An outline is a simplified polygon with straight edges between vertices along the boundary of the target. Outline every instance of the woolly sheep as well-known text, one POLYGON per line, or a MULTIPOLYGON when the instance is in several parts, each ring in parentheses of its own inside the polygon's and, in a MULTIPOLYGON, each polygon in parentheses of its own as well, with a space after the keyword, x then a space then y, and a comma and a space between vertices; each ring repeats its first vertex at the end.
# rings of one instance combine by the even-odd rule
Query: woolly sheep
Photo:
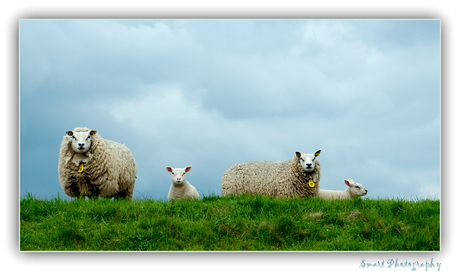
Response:
POLYGON ((166 167, 167 171, 172 173, 171 177, 172 183, 168 195, 168 200, 171 201, 178 199, 185 198, 193 198, 200 199, 199 195, 195 187, 189 183, 186 179, 186 172, 189 172, 192 168, 192 166, 189 166, 185 168, 178 168, 166 167))
POLYGON ((65 194, 71 197, 113 197, 117 199, 122 198, 132 200, 137 170, 137 165, 130 150, 125 145, 102 138, 95 130, 91 130, 87 128, 78 127, 71 131, 67 131, 62 141, 58 166, 58 172, 60 184, 65 194))
POLYGON ((291 160, 283 161, 270 161, 248 162, 234 165, 228 168, 223 175, 221 180, 222 196, 232 195, 237 195, 245 193, 252 194, 261 194, 280 197, 305 197, 314 196, 317 192, 319 185, 321 173, 320 163, 315 158, 320 155, 321 149, 314 154, 296 152, 291 160))
POLYGON ((360 183, 356 183, 351 179, 345 179, 344 181, 347 186, 348 186, 344 191, 328 190, 319 189, 317 196, 324 199, 340 199, 355 198, 367 195, 367 191, 360 183))

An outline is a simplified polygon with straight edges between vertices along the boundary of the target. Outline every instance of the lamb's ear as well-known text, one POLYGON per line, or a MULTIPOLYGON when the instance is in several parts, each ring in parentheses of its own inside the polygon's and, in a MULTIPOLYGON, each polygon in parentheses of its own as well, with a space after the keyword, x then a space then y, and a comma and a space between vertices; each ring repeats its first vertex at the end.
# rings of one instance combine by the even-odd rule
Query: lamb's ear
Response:
POLYGON ((185 168, 185 172, 189 172, 192 168, 192 166, 189 166, 185 168))
POLYGON ((91 130, 90 133, 90 135, 95 135, 97 132, 97 130, 91 130))
POLYGON ((352 186, 354 183, 354 181, 350 179, 345 179, 344 181, 347 186, 352 186))
POLYGON ((321 151, 322 150, 319 150, 315 152, 315 157, 319 156, 321 151))
POLYGON ((168 166, 167 168, 166 166, 166 169, 168 172, 172 172, 172 168, 168 166))
POLYGON ((301 157, 301 153, 300 152, 296 152, 296 156, 300 158, 301 157))
POLYGON ((73 131, 66 131, 66 134, 70 136, 73 136, 73 131))

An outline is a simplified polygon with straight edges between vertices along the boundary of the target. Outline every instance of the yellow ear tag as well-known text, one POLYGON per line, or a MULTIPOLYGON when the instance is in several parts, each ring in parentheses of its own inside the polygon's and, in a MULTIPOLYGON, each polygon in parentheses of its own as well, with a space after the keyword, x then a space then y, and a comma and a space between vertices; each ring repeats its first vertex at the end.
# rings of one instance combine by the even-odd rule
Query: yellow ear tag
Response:
POLYGON ((315 183, 311 180, 309 180, 309 183, 308 183, 310 187, 314 187, 315 185, 315 183))
POLYGON ((78 171, 79 173, 83 172, 84 168, 83 163, 81 163, 78 171))

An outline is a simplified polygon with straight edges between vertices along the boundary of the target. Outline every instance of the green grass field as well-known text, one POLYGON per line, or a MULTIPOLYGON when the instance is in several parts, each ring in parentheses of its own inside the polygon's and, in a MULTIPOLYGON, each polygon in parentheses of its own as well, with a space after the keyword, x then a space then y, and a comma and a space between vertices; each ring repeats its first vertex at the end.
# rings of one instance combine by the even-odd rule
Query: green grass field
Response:
POLYGON ((136 199, 132 201, 104 199, 86 200, 63 200, 58 197, 47 200, 38 199, 30 194, 20 199, 20 251, 440 251, 440 200, 430 200, 408 201, 397 199, 365 199, 328 201, 316 198, 297 198, 285 199, 272 197, 243 195, 236 197, 206 196, 201 200, 181 200, 174 202, 168 202, 146 199, 136 199))

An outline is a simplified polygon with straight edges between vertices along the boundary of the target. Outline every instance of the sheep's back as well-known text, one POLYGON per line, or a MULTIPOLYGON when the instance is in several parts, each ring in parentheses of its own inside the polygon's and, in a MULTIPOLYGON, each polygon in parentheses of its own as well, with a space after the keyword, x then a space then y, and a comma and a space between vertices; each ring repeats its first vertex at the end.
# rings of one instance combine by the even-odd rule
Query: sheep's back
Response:
POLYGON ((127 182, 134 181, 137 170, 137 166, 133 156, 131 150, 123 144, 109 140, 105 140, 105 144, 107 149, 107 153, 112 161, 113 165, 112 166, 117 168, 120 172, 119 171, 120 177, 121 182, 127 182))
POLYGON ((284 182, 288 177, 288 173, 286 172, 290 161, 259 161, 257 162, 249 162, 233 165, 223 174, 221 187, 223 195, 236 194, 236 195, 244 193, 255 194, 259 193, 277 196, 280 182, 284 182))
POLYGON ((116 142, 108 140, 105 140, 108 151, 112 154, 114 158, 118 160, 119 163, 124 164, 124 163, 134 165, 135 161, 131 151, 130 150, 130 149, 123 144, 116 142))

